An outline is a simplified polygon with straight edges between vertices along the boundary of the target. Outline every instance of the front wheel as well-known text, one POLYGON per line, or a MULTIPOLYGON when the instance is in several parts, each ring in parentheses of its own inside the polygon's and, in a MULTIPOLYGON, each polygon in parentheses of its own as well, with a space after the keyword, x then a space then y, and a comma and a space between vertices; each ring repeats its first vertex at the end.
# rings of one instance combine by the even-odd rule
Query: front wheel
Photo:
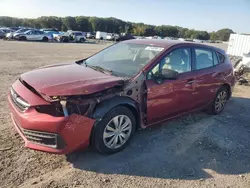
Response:
POLYGON ((27 38, 24 36, 22 36, 18 39, 21 41, 27 41, 27 38))
POLYGON ((223 111, 228 100, 229 92, 227 88, 228 87, 221 87, 218 91, 214 100, 211 106, 209 111, 210 113, 215 115, 219 114, 223 111))
POLYGON ((102 153, 109 154, 114 153, 120 151, 125 148, 131 139, 135 131, 136 123, 136 122, 135 118, 133 114, 128 108, 124 107, 120 106, 122 107, 117 107, 113 109, 105 115, 105 117, 97 124, 95 129, 94 132, 94 145, 97 150, 102 153))

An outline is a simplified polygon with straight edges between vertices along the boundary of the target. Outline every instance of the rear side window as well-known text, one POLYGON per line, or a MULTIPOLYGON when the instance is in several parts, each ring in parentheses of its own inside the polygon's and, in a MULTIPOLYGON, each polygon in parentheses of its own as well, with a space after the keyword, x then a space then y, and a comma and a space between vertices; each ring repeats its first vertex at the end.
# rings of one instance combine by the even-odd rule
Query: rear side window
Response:
POLYGON ((203 49, 195 49, 195 58, 196 60, 195 69, 198 70, 206 68, 211 67, 214 65, 213 59, 213 55, 212 51, 207 50, 203 49))
POLYGON ((82 33, 75 33, 75 36, 82 36, 82 33))

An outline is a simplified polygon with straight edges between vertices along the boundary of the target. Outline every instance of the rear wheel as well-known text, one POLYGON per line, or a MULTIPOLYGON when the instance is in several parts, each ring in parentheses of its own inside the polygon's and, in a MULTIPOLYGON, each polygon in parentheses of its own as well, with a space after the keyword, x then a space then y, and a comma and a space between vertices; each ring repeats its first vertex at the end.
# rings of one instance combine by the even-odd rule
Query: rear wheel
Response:
POLYGON ((103 37, 101 37, 100 40, 103 40, 103 37))
POLYGON ((210 108, 209 112, 212 114, 216 115, 221 113, 224 109, 229 97, 229 93, 228 88, 223 86, 224 87, 221 87, 218 91, 214 100, 210 108))
POLYGON ((84 37, 83 39, 82 37, 80 40, 81 43, 84 43, 85 41, 84 37))
POLYGON ((43 37, 42 41, 44 42, 48 42, 48 38, 47 37, 43 37))
POLYGON ((131 111, 125 107, 120 106, 113 109, 105 115, 105 117, 97 124, 95 129, 94 132, 94 145, 95 147, 99 152, 109 154, 114 153, 120 151, 125 148, 131 139, 135 131, 136 123, 135 117, 131 111))

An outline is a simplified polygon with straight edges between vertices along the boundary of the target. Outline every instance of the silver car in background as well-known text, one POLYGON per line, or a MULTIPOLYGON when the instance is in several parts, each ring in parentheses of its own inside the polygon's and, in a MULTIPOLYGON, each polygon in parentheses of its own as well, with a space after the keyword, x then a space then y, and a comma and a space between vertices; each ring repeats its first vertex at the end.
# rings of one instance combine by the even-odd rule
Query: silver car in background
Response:
POLYGON ((7 34, 15 31, 9 28, 0 28, 0 39, 1 39, 6 37, 6 33, 7 34))
POLYGON ((14 37, 21 33, 23 33, 29 30, 32 30, 32 28, 22 28, 14 32, 7 33, 6 35, 6 39, 14 39, 14 37))
POLYGON ((45 42, 52 41, 53 39, 52 35, 51 35, 39 30, 29 30, 23 33, 19 33, 14 36, 14 39, 22 41, 41 41, 45 42))

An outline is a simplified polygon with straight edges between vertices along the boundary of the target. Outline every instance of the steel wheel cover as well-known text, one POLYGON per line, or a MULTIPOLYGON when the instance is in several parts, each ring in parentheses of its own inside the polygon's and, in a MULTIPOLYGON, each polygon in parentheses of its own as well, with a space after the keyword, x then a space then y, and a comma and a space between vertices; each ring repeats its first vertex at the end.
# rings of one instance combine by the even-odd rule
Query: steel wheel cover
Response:
POLYGON ((111 149, 116 149, 122 146, 126 143, 130 136, 132 131, 132 123, 129 117, 125 115, 118 115, 111 119, 107 125, 106 126, 103 133, 103 139, 105 146, 111 149))

